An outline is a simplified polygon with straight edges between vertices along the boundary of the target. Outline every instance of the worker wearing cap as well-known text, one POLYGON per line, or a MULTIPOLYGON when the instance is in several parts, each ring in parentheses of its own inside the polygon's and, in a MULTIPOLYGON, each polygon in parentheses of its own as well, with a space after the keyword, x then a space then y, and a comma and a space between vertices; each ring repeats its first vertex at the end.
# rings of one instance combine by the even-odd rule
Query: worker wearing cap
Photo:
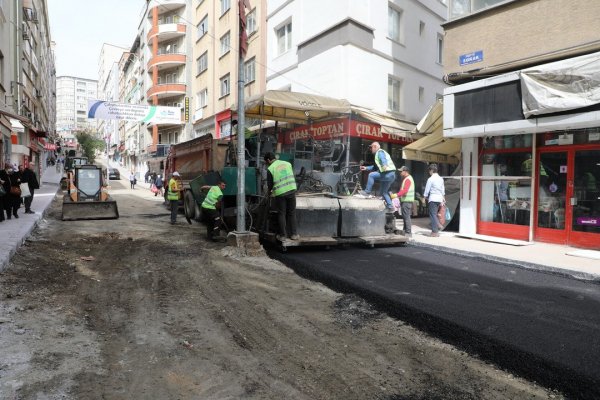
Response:
POLYGON ((409 167, 403 166, 398 169, 400 172, 400 176, 403 178, 399 192, 393 198, 397 197, 400 199, 401 211, 404 227, 404 235, 408 237, 412 237, 412 224, 411 219, 413 206, 415 199, 415 186, 413 177, 410 174, 409 167))
POLYGON ((226 185, 224 181, 219 181, 217 185, 211 186, 206 185, 201 187, 202 190, 209 190, 201 206, 202 208, 202 212, 205 218, 207 229, 207 236, 208 240, 215 241, 219 240, 219 233, 221 225, 221 217, 218 210, 220 207, 223 196, 223 190, 225 189, 226 185))
POLYGON ((396 178, 395 172, 396 168, 389 154, 381 148, 379 142, 373 142, 370 146, 371 152, 374 154, 375 166, 361 166, 360 171, 373 171, 369 173, 366 189, 359 193, 361 196, 369 198, 371 195, 372 188, 376 180, 378 180, 380 184, 380 188, 388 210, 392 210, 394 209, 392 201, 388 192, 390 187, 396 178), (376 166, 377 170, 375 172, 374 170, 376 166))
POLYGON ((171 209, 171 224, 175 224, 178 212, 180 195, 182 191, 182 187, 180 175, 177 171, 173 172, 173 173, 168 185, 167 198, 169 201, 171 209))

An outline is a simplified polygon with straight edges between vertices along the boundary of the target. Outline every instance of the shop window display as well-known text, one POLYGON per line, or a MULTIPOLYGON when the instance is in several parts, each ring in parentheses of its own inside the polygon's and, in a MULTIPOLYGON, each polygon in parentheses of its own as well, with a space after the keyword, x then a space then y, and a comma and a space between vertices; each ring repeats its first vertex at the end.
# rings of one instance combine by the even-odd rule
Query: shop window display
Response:
POLYGON ((531 143, 527 135, 516 135, 518 136, 495 137, 489 138, 483 142, 484 149, 480 157, 481 171, 480 212, 480 221, 518 225, 530 225, 530 213, 532 201, 531 196, 531 175, 533 163, 530 150, 523 146, 531 143), (507 179, 502 179, 503 175, 507 179))

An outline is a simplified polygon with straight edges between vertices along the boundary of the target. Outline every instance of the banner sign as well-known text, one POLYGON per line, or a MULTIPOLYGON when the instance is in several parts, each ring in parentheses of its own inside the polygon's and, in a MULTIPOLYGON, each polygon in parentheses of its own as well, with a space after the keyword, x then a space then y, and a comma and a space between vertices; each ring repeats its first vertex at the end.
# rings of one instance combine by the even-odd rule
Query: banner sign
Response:
POLYGON ((301 126, 286 133, 284 139, 284 144, 290 144, 297 140, 304 140, 310 138, 317 140, 328 140, 348 135, 352 137, 358 137, 363 139, 388 143, 405 144, 411 143, 412 140, 401 135, 392 133, 383 133, 380 125, 375 123, 351 120, 344 118, 314 124, 301 126))
POLYGON ((118 120, 159 124, 181 124, 181 110, 177 107, 169 107, 131 104, 94 100, 88 100, 88 118, 93 119, 118 120))

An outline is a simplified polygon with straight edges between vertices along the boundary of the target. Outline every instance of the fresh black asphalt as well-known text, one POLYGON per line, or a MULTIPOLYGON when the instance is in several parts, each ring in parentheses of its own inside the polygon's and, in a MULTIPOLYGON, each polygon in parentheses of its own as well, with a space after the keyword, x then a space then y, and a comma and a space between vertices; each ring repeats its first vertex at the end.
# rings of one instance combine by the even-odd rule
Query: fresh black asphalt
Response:
POLYGON ((560 390, 570 398, 581 399, 600 399, 600 285, 596 282, 585 282, 557 275, 448 253, 410 246, 369 249, 351 247, 328 250, 302 248, 284 253, 270 252, 271 256, 277 258, 304 277, 322 282, 335 290, 359 294, 390 315, 408 322, 416 327, 510 371, 550 388, 560 390))

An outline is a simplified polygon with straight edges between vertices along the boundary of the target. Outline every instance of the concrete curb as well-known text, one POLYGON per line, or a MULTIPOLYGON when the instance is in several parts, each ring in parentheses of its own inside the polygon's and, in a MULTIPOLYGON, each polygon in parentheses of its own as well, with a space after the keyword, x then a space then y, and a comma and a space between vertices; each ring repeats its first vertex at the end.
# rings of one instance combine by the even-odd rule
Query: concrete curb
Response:
POLYGON ((546 265, 526 262, 519 260, 512 259, 475 252, 454 249, 444 246, 410 240, 405 244, 408 246, 431 249, 447 254, 461 255, 461 256, 488 261, 507 266, 542 272, 554 275, 586 281, 590 281, 600 283, 600 277, 596 274, 579 271, 570 270, 546 265))

